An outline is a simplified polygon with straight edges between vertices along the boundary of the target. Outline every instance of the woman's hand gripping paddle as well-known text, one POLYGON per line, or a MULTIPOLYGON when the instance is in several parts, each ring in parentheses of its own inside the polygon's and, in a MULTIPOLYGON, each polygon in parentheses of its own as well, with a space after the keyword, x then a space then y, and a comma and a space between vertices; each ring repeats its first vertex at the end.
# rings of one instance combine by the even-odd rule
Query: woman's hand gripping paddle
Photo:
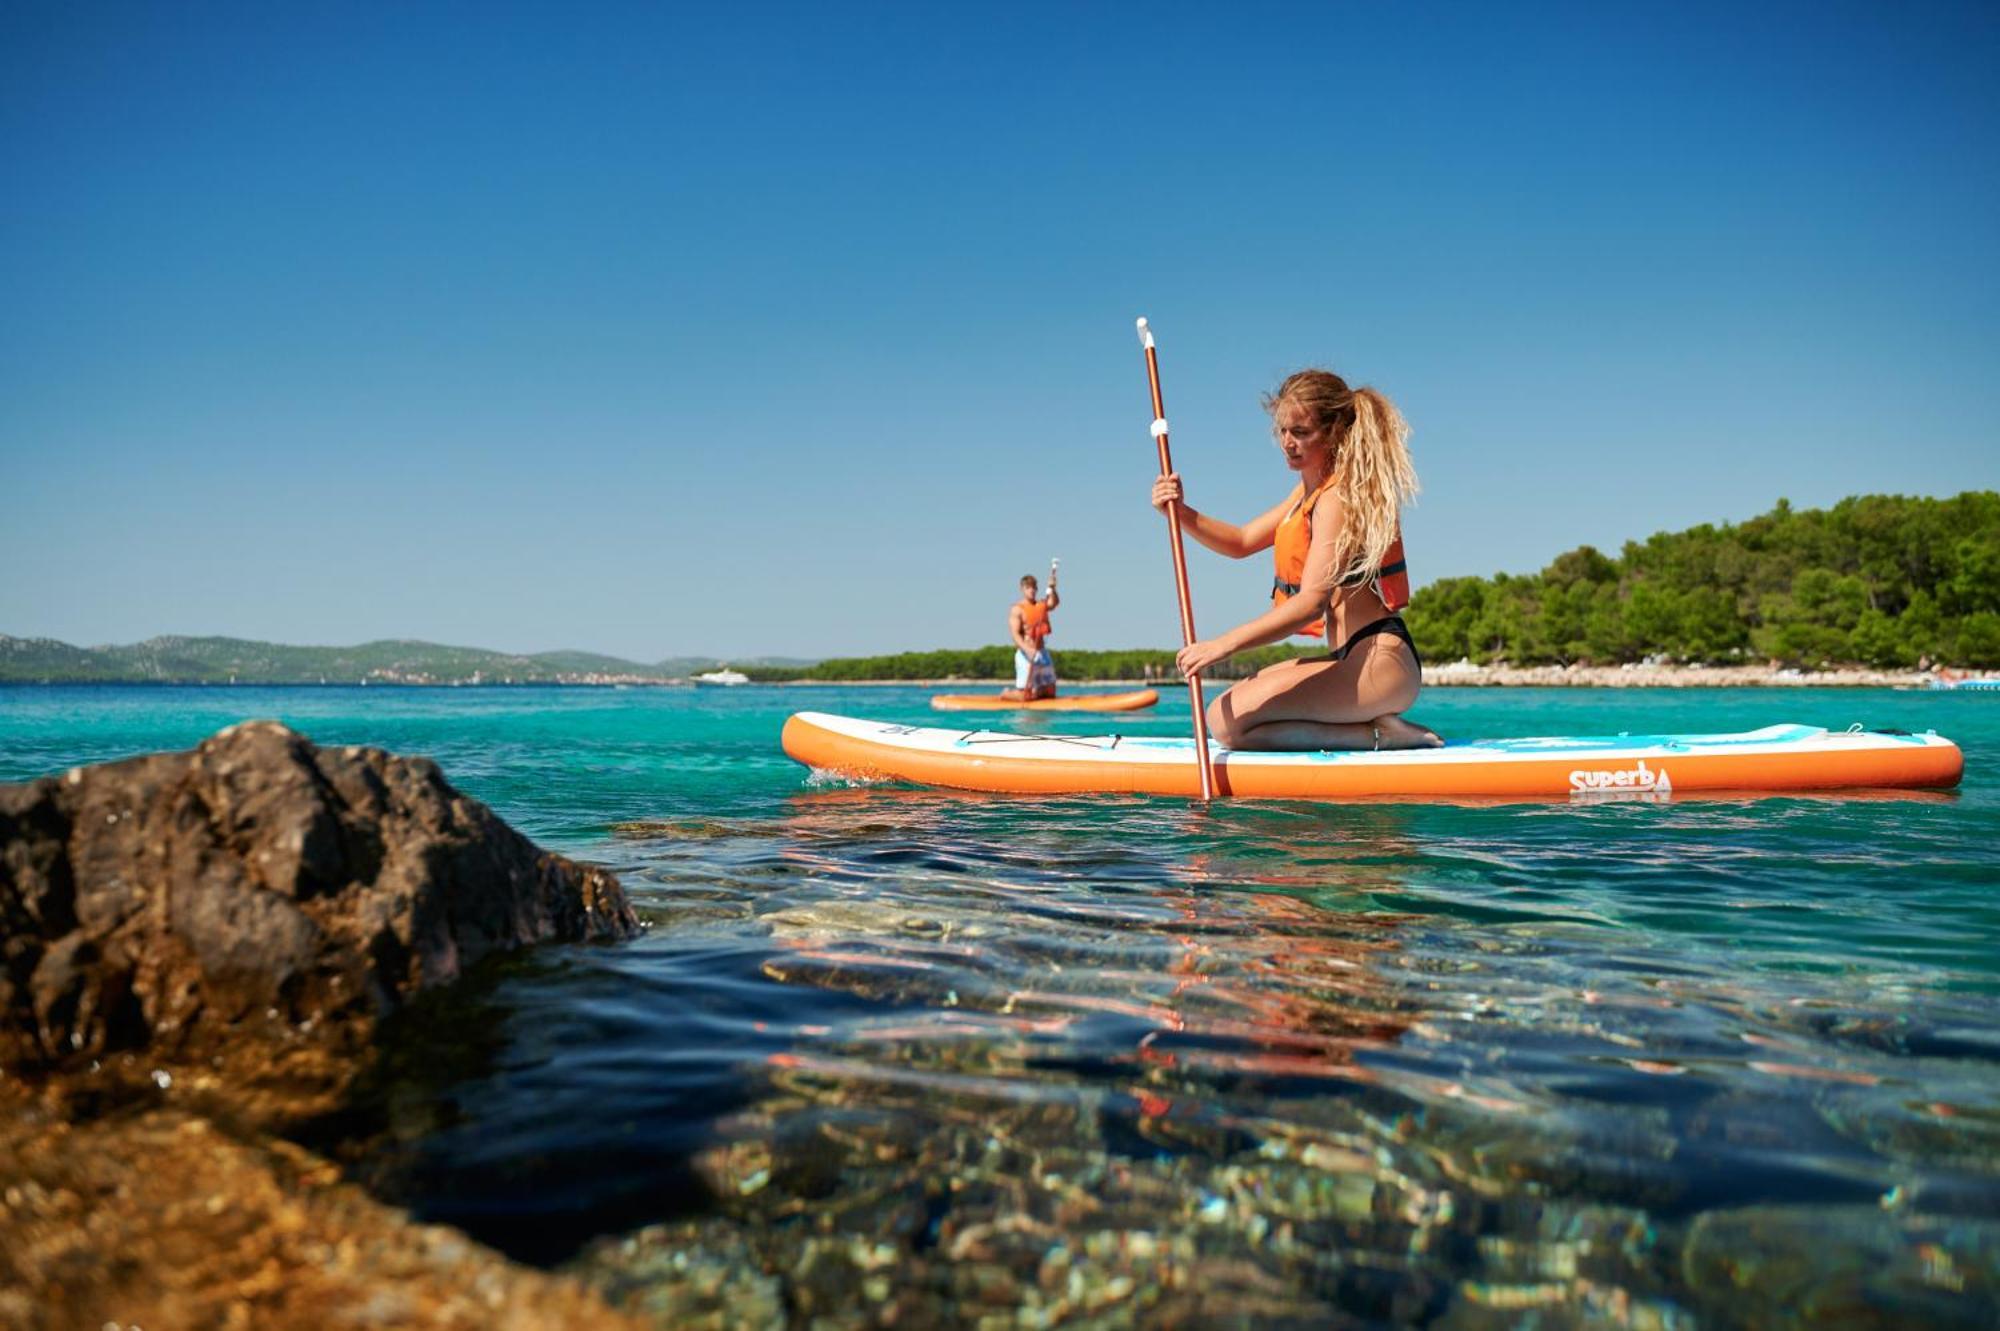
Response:
MULTIPOLYGON (((1145 318, 1137 318, 1137 332, 1144 352, 1150 383, 1153 417, 1150 432, 1155 439, 1161 476, 1171 473, 1172 467, 1155 342, 1145 318)), ((1184 647, 1196 641, 1181 524, 1182 503, 1176 500, 1166 508, 1184 647)), ((1198 673, 1188 675, 1201 798, 1205 803, 1215 798, 1215 784, 1209 745, 1201 679, 1198 673)))

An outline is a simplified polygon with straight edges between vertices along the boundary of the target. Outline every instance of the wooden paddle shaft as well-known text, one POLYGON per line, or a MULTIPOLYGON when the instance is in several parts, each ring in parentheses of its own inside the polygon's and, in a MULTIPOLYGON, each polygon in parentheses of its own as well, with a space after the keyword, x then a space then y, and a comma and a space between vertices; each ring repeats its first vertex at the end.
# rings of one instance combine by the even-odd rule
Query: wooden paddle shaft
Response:
MULTIPOLYGON (((1185 555, 1181 516, 1182 504, 1177 500, 1166 509, 1184 646, 1196 641, 1185 555)), ((1164 476, 1173 472, 1156 348, 1144 319, 1139 324, 1150 383, 1153 415, 1152 433, 1156 442, 1160 474, 1164 476)), ((1187 679, 1194 719, 1194 737, 1202 800, 1207 801, 1214 799, 1215 785, 1210 755, 1201 678, 1192 673, 1187 679)))

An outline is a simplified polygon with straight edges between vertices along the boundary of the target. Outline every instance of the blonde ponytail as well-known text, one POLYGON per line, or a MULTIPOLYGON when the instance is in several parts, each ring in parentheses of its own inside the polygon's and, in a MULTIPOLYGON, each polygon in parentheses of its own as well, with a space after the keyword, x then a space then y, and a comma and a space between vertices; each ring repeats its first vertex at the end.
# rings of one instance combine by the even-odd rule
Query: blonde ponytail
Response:
POLYGON ((1344 570, 1343 576, 1378 577, 1389 548, 1398 535, 1400 507, 1417 493, 1418 484, 1407 446, 1409 427, 1395 406, 1379 391, 1365 386, 1353 392, 1355 419, 1345 438, 1336 447, 1336 493, 1340 496, 1346 520, 1335 546, 1335 566, 1344 570))

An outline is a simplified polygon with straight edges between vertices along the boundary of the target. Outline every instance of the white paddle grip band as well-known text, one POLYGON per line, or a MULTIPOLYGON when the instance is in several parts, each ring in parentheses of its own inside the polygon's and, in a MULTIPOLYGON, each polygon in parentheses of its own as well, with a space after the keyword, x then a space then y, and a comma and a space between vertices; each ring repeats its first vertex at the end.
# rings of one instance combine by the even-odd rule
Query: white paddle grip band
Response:
POLYGON ((1156 418, 1152 423, 1150 429, 1151 435, 1157 439, 1166 437, 1169 433, 1168 421, 1164 418, 1156 418))

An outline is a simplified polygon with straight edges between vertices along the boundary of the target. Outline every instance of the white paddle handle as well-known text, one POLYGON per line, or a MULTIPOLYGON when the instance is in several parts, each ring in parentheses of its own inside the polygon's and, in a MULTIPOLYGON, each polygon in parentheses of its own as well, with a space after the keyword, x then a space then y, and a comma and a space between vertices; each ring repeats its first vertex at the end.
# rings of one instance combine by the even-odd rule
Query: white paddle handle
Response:
POLYGON ((1146 318, 1142 316, 1136 320, 1136 329, 1142 348, 1149 351, 1154 349, 1155 343, 1146 318))

